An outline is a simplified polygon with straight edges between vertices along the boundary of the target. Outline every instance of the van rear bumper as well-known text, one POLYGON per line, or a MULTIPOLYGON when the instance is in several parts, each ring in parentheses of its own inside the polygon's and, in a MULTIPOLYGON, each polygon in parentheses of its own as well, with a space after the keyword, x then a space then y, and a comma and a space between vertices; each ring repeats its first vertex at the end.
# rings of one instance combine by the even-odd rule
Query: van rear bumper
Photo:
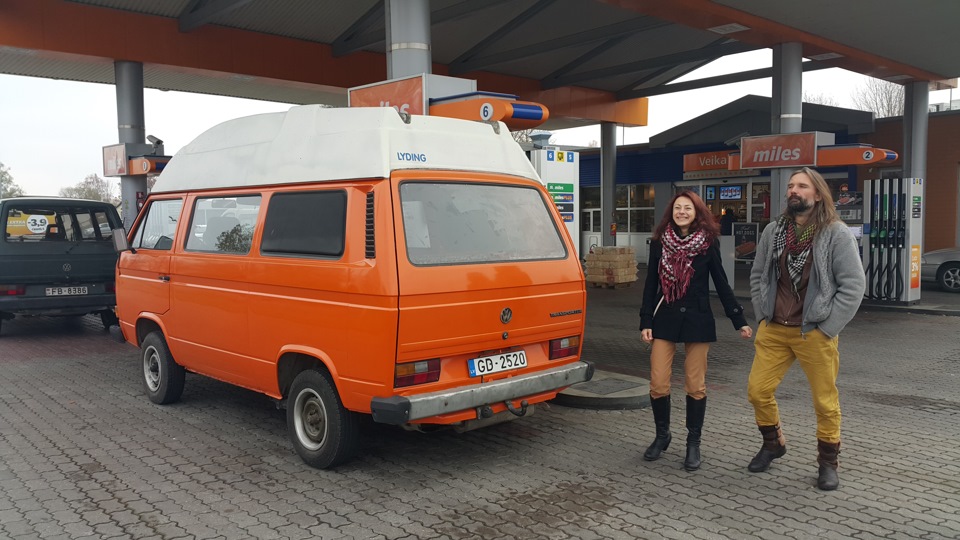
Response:
POLYGON ((84 314, 94 311, 112 308, 116 303, 116 294, 110 293, 79 296, 34 297, 18 296, 0 297, 0 312, 5 312, 26 315, 61 315, 84 314))
POLYGON ((590 380, 594 372, 594 365, 586 360, 506 379, 435 392, 408 396, 394 396, 386 398, 372 398, 371 409, 374 421, 387 424, 402 425, 411 421, 520 398, 569 386, 573 384, 590 380))

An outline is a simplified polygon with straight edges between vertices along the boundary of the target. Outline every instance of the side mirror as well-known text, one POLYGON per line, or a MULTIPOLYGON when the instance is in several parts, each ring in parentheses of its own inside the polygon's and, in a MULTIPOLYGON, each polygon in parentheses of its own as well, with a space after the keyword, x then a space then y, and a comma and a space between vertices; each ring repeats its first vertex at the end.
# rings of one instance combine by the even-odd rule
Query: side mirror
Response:
POLYGON ((116 251, 121 252, 129 250, 133 251, 130 247, 127 241, 126 235, 126 231, 122 228, 112 229, 112 241, 116 251))

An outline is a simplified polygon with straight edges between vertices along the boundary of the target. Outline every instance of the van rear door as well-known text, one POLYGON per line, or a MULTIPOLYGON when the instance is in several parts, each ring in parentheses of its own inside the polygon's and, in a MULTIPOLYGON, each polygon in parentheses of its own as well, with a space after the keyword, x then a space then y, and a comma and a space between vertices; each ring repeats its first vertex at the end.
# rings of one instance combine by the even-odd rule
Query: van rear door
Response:
POLYGON ((0 309, 33 314, 80 314, 112 306, 115 302, 113 288, 114 272, 117 256, 111 241, 112 228, 121 226, 115 209, 107 203, 63 198, 19 198, 4 201, 0 222, 4 235, 0 251, 0 285, 4 286, 4 302, 0 309))
POLYGON ((396 218, 400 304, 397 363, 441 359, 441 375, 437 382, 416 387, 394 389, 399 394, 437 390, 493 380, 570 363, 579 358, 586 296, 582 271, 571 242, 544 188, 531 181, 473 174, 422 175, 395 180, 395 207, 403 210, 396 218), (549 355, 552 340, 556 349, 563 338, 576 338, 572 346, 549 355))

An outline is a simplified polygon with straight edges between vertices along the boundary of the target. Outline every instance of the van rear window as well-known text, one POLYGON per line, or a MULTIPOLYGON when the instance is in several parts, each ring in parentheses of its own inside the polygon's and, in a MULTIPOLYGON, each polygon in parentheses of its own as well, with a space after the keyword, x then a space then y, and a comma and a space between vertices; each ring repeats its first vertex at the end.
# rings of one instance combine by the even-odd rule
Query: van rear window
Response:
POLYGON ((112 237, 112 229, 120 226, 117 218, 111 220, 107 209, 100 206, 85 206, 81 205, 65 206, 31 206, 8 205, 4 213, 2 227, 5 233, 4 240, 8 242, 110 242, 112 237))
POLYGON ((424 182, 408 181, 400 185, 405 240, 408 258, 413 265, 444 265, 552 259, 564 259, 567 255, 567 251, 544 198, 537 189, 521 186, 463 183, 424 182))

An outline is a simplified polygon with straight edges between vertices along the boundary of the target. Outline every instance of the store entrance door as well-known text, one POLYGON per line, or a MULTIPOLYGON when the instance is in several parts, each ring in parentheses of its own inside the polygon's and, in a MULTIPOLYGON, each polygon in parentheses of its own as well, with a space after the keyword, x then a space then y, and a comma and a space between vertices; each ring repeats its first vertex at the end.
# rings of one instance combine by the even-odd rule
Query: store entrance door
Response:
POLYGON ((717 221, 722 224, 729 222, 746 222, 748 218, 747 209, 747 184, 739 184, 721 183, 705 185, 705 202, 717 221))

